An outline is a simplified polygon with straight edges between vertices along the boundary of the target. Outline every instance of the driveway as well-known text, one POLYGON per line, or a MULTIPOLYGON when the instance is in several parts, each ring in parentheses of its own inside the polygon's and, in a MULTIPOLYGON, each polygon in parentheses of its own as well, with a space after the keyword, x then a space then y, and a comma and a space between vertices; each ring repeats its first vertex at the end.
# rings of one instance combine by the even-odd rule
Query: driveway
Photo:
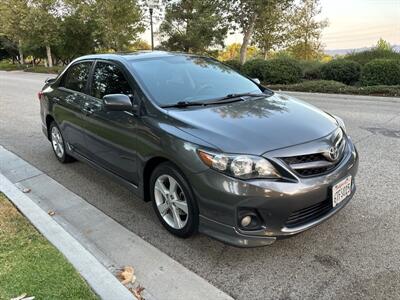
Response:
POLYGON ((87 165, 79 162, 66 165, 59 164, 52 152, 50 144, 41 131, 37 94, 48 75, 17 72, 0 72, 0 145, 17 154, 101 210, 124 226, 230 295, 239 299, 400 299, 400 125, 400 101, 371 97, 367 99, 337 95, 329 97, 301 94, 301 98, 344 119, 349 133, 357 145, 360 155, 359 175, 356 179, 358 190, 354 198, 344 210, 323 224, 295 237, 279 241, 268 247, 249 249, 240 249, 225 245, 202 235, 185 240, 171 236, 161 227, 150 205, 134 198, 127 190, 87 165))

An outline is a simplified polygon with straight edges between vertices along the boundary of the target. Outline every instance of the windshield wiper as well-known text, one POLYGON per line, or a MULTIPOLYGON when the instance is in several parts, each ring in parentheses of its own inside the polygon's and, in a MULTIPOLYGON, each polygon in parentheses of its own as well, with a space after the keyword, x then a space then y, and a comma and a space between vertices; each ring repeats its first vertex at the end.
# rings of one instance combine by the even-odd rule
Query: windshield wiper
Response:
POLYGON ((226 96, 207 100, 203 101, 180 101, 174 104, 166 105, 162 106, 162 108, 183 108, 191 106, 201 106, 212 105, 216 104, 229 103, 241 101, 245 100, 241 97, 258 97, 256 98, 262 97, 269 96, 263 93, 233 93, 231 94, 227 94, 226 96))
POLYGON ((233 94, 229 94, 224 97, 220 98, 222 100, 235 98, 246 97, 260 97, 267 96, 266 94, 262 93, 231 93, 233 94))
POLYGON ((194 102, 186 101, 180 101, 174 104, 166 105, 162 106, 162 108, 170 108, 174 107, 181 108, 192 106, 199 106, 207 104, 205 103, 207 102, 202 102, 198 101, 194 102))

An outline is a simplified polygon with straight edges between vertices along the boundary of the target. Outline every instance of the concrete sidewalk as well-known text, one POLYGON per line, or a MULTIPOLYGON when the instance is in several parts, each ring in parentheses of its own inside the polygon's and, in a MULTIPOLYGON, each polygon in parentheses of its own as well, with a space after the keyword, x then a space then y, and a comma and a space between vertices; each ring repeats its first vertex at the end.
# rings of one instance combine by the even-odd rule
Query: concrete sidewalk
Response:
MULTIPOLYGON (((41 207, 40 218, 34 217, 40 221, 42 230, 38 228, 69 260, 81 258, 82 262, 78 267, 74 265, 97 293, 101 295, 97 282, 94 288, 90 281, 90 276, 84 273, 90 271, 91 264, 85 264, 85 260, 78 253, 85 253, 91 255, 109 271, 104 277, 104 287, 109 287, 108 282, 116 282, 115 276, 112 280, 106 275, 111 273, 115 275, 120 268, 129 265, 134 266, 137 283, 145 288, 143 295, 145 299, 211 299, 215 300, 232 298, 215 287, 130 231, 125 228, 93 206, 14 154, 0 146, 0 172, 3 176, 0 184, 0 188, 9 191, 13 189, 6 182, 12 183, 20 189, 31 189, 29 193, 18 195, 22 199, 16 205, 25 214, 24 210, 25 206, 41 207), (81 252, 68 255, 63 251, 63 246, 57 246, 63 241, 58 241, 56 236, 46 236, 46 224, 59 227, 64 231, 64 236, 69 236, 68 241, 79 242, 82 247, 81 252), (51 217, 46 213, 53 210, 55 214, 51 217)), ((7 192, 12 199, 17 193, 14 189, 13 193, 7 192)), ((114 299, 128 299, 125 294, 114 299)), ((102 280, 103 276, 97 276, 97 280, 102 280)), ((107 296, 103 296, 104 299, 113 299, 107 296)))

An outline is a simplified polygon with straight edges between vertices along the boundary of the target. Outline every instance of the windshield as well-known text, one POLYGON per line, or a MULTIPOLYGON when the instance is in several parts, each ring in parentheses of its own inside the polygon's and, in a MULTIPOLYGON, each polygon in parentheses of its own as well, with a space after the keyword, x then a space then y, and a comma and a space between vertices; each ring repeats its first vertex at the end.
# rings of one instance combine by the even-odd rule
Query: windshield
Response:
POLYGON ((161 106, 173 105, 181 101, 190 102, 214 99, 223 97, 229 94, 258 93, 262 92, 258 86, 250 80, 228 67, 211 59, 207 58, 191 56, 175 56, 132 61, 131 64, 138 79, 153 99, 161 106))

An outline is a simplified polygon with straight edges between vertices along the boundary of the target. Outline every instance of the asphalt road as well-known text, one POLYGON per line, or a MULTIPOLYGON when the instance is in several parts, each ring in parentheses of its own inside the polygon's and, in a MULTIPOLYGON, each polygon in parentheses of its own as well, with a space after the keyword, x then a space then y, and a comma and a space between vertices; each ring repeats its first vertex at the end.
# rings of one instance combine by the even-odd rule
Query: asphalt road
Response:
POLYGON ((293 238, 279 241, 268 247, 249 249, 240 249, 225 245, 203 235, 184 240, 173 237, 162 228, 152 210, 151 205, 134 198, 127 190, 92 168, 80 162, 66 165, 60 165, 53 155, 50 144, 40 131, 39 102, 36 95, 47 75, 16 72, 8 73, 0 72, 0 144, 17 154, 113 218, 117 221, 236 299, 400 299, 400 100, 372 98, 368 100, 350 99, 340 95, 328 98, 311 96, 305 94, 300 97, 321 108, 342 117, 346 123, 348 131, 356 143, 360 154, 360 168, 356 181, 358 188, 356 195, 347 207, 325 223, 293 238))

